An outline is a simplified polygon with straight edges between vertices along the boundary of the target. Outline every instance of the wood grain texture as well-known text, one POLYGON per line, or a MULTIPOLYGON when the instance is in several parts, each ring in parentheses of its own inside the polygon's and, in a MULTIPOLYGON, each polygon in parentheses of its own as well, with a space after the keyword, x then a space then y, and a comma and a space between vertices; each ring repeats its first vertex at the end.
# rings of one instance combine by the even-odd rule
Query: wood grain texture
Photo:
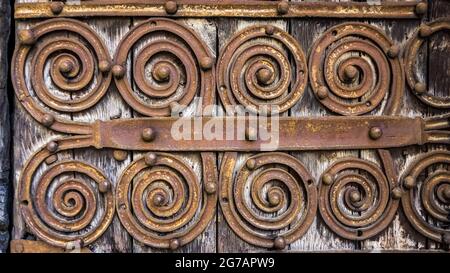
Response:
POLYGON ((0 253, 4 252, 8 249, 9 233, 9 204, 11 187, 10 186, 10 139, 11 135, 10 130, 10 115, 8 97, 8 90, 9 88, 7 84, 8 75, 8 42, 10 30, 10 10, 9 1, 0 1, 0 42, 0 71, 0 130, 0 253))

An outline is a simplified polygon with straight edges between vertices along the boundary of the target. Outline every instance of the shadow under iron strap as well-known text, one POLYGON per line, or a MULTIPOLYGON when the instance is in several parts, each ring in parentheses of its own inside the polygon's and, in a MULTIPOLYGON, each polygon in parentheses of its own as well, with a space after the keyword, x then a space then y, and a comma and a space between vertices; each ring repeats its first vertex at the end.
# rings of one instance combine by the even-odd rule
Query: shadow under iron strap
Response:
POLYGON ((160 16, 183 17, 233 17, 268 18, 279 17, 294 18, 299 17, 354 18, 403 18, 407 19, 419 18, 427 13, 428 7, 426 1, 403 1, 382 3, 356 2, 299 2, 277 1, 255 1, 231 0, 219 1, 197 0, 162 1, 130 0, 110 0, 100 1, 93 0, 89 1, 69 1, 65 3, 57 1, 42 3, 17 3, 15 7, 15 19, 62 17, 110 16, 160 16))
POLYGON ((265 118, 221 117, 175 118, 151 118, 129 119, 94 122, 92 130, 93 134, 85 136, 84 140, 96 148, 109 148, 129 150, 175 151, 248 151, 271 150, 287 151, 308 150, 374 149, 402 147, 413 145, 422 145, 426 143, 450 143, 450 132, 443 130, 450 127, 448 117, 444 116, 430 119, 382 116, 371 117, 328 117, 306 118, 283 117, 275 119, 265 118))

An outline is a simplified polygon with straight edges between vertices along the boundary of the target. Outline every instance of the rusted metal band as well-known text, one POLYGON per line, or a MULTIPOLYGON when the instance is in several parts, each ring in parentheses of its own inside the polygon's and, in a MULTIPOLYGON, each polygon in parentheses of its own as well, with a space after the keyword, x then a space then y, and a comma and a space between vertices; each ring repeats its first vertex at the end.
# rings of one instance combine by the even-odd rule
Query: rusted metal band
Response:
POLYGON ((428 8, 426 3, 422 1, 409 2, 405 1, 373 4, 367 3, 303 2, 290 3, 286 1, 208 1, 201 0, 155 1, 150 2, 142 0, 117 1, 112 0, 108 1, 85 1, 69 3, 58 2, 38 3, 18 3, 15 7, 15 19, 66 17, 109 16, 160 16, 183 17, 235 17, 268 18, 280 17, 289 18, 305 17, 364 18, 384 18, 407 19, 419 18, 426 13, 428 8))
POLYGON ((430 142, 448 143, 449 139, 444 130, 423 131, 427 122, 420 118, 390 117, 386 116, 374 116, 372 117, 332 117, 302 118, 284 117, 274 120, 237 117, 169 118, 147 118, 105 121, 98 121, 94 126, 94 144, 96 148, 111 148, 129 150, 169 151, 248 151, 271 150, 287 151, 298 150, 329 150, 352 149, 372 149, 402 147, 430 142), (436 138, 436 134, 444 134, 444 138, 436 138), (210 128, 214 128, 211 135, 210 128))

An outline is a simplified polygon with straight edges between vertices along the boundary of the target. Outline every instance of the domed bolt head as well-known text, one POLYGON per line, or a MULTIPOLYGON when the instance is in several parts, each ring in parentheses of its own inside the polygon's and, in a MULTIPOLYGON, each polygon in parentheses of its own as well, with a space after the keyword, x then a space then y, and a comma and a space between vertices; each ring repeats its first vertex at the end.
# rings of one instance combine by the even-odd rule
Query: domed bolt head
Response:
POLYGON ((248 127, 250 128, 246 128, 245 135, 247 141, 256 141, 257 139, 257 129, 252 127, 248 127))
POLYGON ((398 57, 400 52, 400 47, 398 45, 394 45, 392 46, 388 49, 387 54, 389 57, 393 59, 398 57))
POLYGON ((200 61, 199 62, 200 66, 202 70, 208 70, 212 68, 213 66, 213 59, 211 57, 205 56, 206 57, 201 57, 200 61))
POLYGON ((419 32, 420 37, 425 38, 426 38, 432 35, 433 31, 431 27, 427 25, 426 26, 425 24, 420 27, 419 32))
POLYGON ((382 137, 383 133, 382 129, 378 127, 372 127, 371 129, 370 127, 369 133, 369 137, 374 140, 376 140, 382 137))
POLYGON ((125 73, 125 68, 121 65, 120 65, 117 64, 112 67, 112 72, 113 76, 117 78, 118 79, 120 79, 124 77, 125 73))
POLYGON ((355 66, 351 65, 345 67, 344 72, 344 76, 347 81, 351 81, 350 82, 355 80, 358 74, 358 70, 355 66))
POLYGON ((248 159, 246 163, 246 167, 250 170, 251 170, 255 169, 256 165, 256 160, 254 159, 248 159))
POLYGON ((258 70, 256 74, 256 78, 259 83, 265 85, 269 84, 270 81, 273 75, 272 71, 266 68, 262 68, 258 70))
POLYGON ((450 200, 450 186, 448 185, 446 185, 446 187, 443 192, 443 196, 446 200, 450 200))
POLYGON ((205 186, 205 190, 208 194, 212 194, 216 192, 217 190, 217 186, 216 184, 212 182, 207 182, 205 186))
POLYGON ((288 13, 289 9, 289 3, 286 1, 284 0, 280 2, 277 6, 277 10, 279 14, 283 15, 288 13))
POLYGON ((111 69, 111 65, 109 61, 103 60, 99 62, 99 68, 100 72, 104 73, 108 73, 111 69))
POLYGON ((151 128, 145 128, 142 132, 141 136, 144 141, 149 142, 153 141, 154 140, 156 135, 155 131, 151 128))
POLYGON ((404 183, 403 183, 405 188, 407 189, 411 189, 415 187, 416 186, 416 182, 414 178, 410 176, 409 176, 404 179, 404 183))
POLYGON ((274 239, 274 248, 280 250, 284 249, 286 246, 286 242, 284 238, 280 236, 274 239))
POLYGON ((159 65, 154 69, 152 73, 153 77, 156 81, 160 81, 160 82, 169 80, 170 74, 170 70, 168 66, 166 65, 159 65))
POLYGON ((352 203, 353 201, 353 203, 361 201, 361 194, 355 190, 351 192, 349 197, 352 203))
POLYGON ((171 241, 170 239, 169 246, 171 250, 175 250, 179 248, 180 246, 180 241, 177 239, 172 239, 171 241))
POLYGON ((426 85, 423 83, 417 82, 419 83, 416 83, 414 87, 414 91, 419 95, 421 95, 425 93, 427 89, 426 85))
POLYGON ((274 26, 270 25, 267 25, 265 28, 265 33, 268 35, 273 35, 275 30, 274 26))
POLYGON ((157 159, 157 155, 154 153, 147 153, 144 157, 144 161, 147 165, 152 166, 156 164, 157 159))
POLYGON ((274 207, 280 204, 281 200, 279 194, 269 194, 268 197, 269 204, 273 207, 274 207))
POLYGON ((56 15, 60 14, 63 10, 64 6, 64 3, 60 1, 54 1, 50 3, 50 8, 53 14, 56 15))
POLYGON ((174 1, 167 1, 164 5, 165 10, 167 14, 175 14, 177 11, 178 7, 176 2, 174 1))
POLYGON ((36 38, 32 30, 30 29, 22 29, 24 30, 20 30, 17 35, 18 41, 23 45, 31 45, 35 44, 36 40, 36 38))
POLYGON ((415 13, 418 15, 422 15, 426 14, 427 10, 428 12, 428 7, 427 3, 423 2, 421 2, 417 4, 415 8, 415 13))
POLYGON ((58 149, 58 143, 54 141, 52 141, 48 143, 46 147, 48 151, 53 153, 57 151, 58 149))
POLYGON ((320 100, 322 100, 328 97, 328 89, 324 86, 320 86, 322 87, 319 87, 317 91, 317 95, 320 100))
POLYGON ((59 71, 62 73, 68 73, 72 72, 74 68, 74 64, 70 61, 67 60, 62 62, 59 65, 59 71))
POLYGON ((102 193, 106 193, 110 190, 111 186, 110 188, 110 183, 107 181, 105 180, 99 183, 99 191, 102 193))
POLYGON ((128 152, 124 150, 114 150, 113 152, 113 156, 115 160, 120 161, 124 161, 128 156, 128 152))
POLYGON ((165 202, 165 197, 163 195, 159 194, 155 194, 153 197, 152 201, 155 206, 159 207, 163 206, 163 205, 165 202))
POLYGON ((53 125, 55 121, 55 119, 53 115, 49 114, 44 114, 42 118, 41 124, 42 123, 45 127, 49 127, 53 125))
POLYGON ((331 174, 327 173, 325 174, 324 174, 322 178, 322 182, 326 185, 330 185, 332 184, 334 180, 331 174))
POLYGON ((401 189, 399 187, 395 187, 392 191, 392 198, 396 200, 400 199, 401 198, 403 193, 401 189))

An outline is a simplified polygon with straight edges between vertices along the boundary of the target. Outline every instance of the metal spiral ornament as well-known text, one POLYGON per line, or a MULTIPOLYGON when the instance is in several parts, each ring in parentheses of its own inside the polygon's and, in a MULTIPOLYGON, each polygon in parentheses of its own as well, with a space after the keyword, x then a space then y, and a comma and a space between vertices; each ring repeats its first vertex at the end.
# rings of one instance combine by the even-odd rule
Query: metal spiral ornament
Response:
POLYGON ((307 65, 303 50, 296 40, 283 30, 270 25, 251 26, 234 35, 225 47, 219 58, 217 69, 217 79, 220 97, 228 112, 232 113, 236 111, 233 106, 241 105, 255 113, 285 112, 297 103, 302 96, 307 82, 307 65))
POLYGON ((406 216, 413 227, 419 232, 425 236, 435 241, 450 244, 450 173, 449 169, 450 163, 450 152, 446 151, 434 151, 420 156, 409 166, 402 179, 402 183, 405 193, 402 199, 402 206, 406 216))
POLYGON ((413 35, 408 42, 405 52, 405 69, 407 82, 410 88, 419 100, 425 104, 435 108, 446 109, 450 108, 450 98, 447 96, 441 97, 435 96, 427 92, 427 85, 418 76, 416 72, 416 60, 420 49, 425 42, 432 36, 437 33, 445 31, 450 31, 450 18, 443 18, 427 24, 422 25, 413 35))
POLYGON ((123 98, 133 109, 146 116, 170 116, 173 104, 185 106, 192 102, 195 95, 201 96, 206 101, 211 103, 214 92, 214 76, 213 71, 214 59, 204 42, 191 30, 185 26, 173 20, 167 19, 151 19, 135 26, 122 40, 117 50, 113 70, 117 87, 123 98), (136 51, 134 58, 134 64, 130 65, 128 61, 129 55, 136 51), (131 80, 126 72, 127 68, 134 70, 131 80), (160 38, 159 33, 163 33, 168 38, 160 38))
POLYGON ((107 49, 96 33, 87 25, 77 20, 65 19, 51 19, 38 24, 32 28, 20 30, 18 34, 18 41, 12 61, 12 74, 14 87, 17 97, 25 108, 36 120, 44 125, 53 129, 67 132, 71 129, 61 130, 59 126, 58 121, 48 109, 58 112, 64 112, 69 113, 83 111, 93 106, 103 97, 109 86, 111 79, 111 60, 107 49), (47 81, 47 76, 52 81, 47 81))
POLYGON ((325 107, 333 112, 343 115, 362 115, 370 112, 377 108, 382 106, 384 99, 388 97, 384 112, 395 113, 399 110, 404 87, 404 77, 402 67, 398 57, 401 49, 396 45, 380 30, 370 25, 361 23, 345 23, 331 28, 315 42, 309 61, 311 85, 315 96, 325 107))
POLYGON ((364 240, 373 237, 385 229, 391 222, 396 212, 399 202, 399 189, 393 185, 393 179, 388 179, 380 168, 375 164, 365 160, 354 158, 346 158, 338 161, 331 165, 324 173, 321 178, 321 183, 319 191, 319 210, 323 219, 329 228, 342 237, 351 240, 364 240))
POLYGON ((315 217, 317 206, 317 191, 312 178, 304 166, 295 158, 285 153, 263 153, 248 158, 245 163, 234 176, 237 157, 237 153, 226 153, 223 162, 220 177, 220 204, 224 215, 229 225, 237 235, 247 242, 260 247, 282 249, 302 236, 308 229, 315 217), (248 197, 252 204, 245 201, 248 197))
POLYGON ((210 159, 203 157, 204 186, 203 192, 202 185, 192 168, 179 158, 170 154, 160 153, 147 153, 145 156, 133 162, 123 173, 117 186, 116 195, 118 215, 122 223, 129 233, 137 240, 152 247, 177 249, 195 239, 205 228, 215 214, 216 190, 217 185, 213 178, 210 159))
MULTIPOLYGON (((52 245, 68 249, 75 247, 82 247, 90 244, 100 237, 111 223, 114 213, 114 198, 112 186, 103 172, 93 166, 81 161, 68 159, 58 160, 58 153, 69 148, 72 144, 67 140, 53 141, 30 158, 23 171, 18 188, 18 197, 22 214, 28 229, 40 239, 52 245), (46 166, 41 175, 37 176, 43 166, 46 166)), ((84 142, 81 138, 80 143, 84 142)))

